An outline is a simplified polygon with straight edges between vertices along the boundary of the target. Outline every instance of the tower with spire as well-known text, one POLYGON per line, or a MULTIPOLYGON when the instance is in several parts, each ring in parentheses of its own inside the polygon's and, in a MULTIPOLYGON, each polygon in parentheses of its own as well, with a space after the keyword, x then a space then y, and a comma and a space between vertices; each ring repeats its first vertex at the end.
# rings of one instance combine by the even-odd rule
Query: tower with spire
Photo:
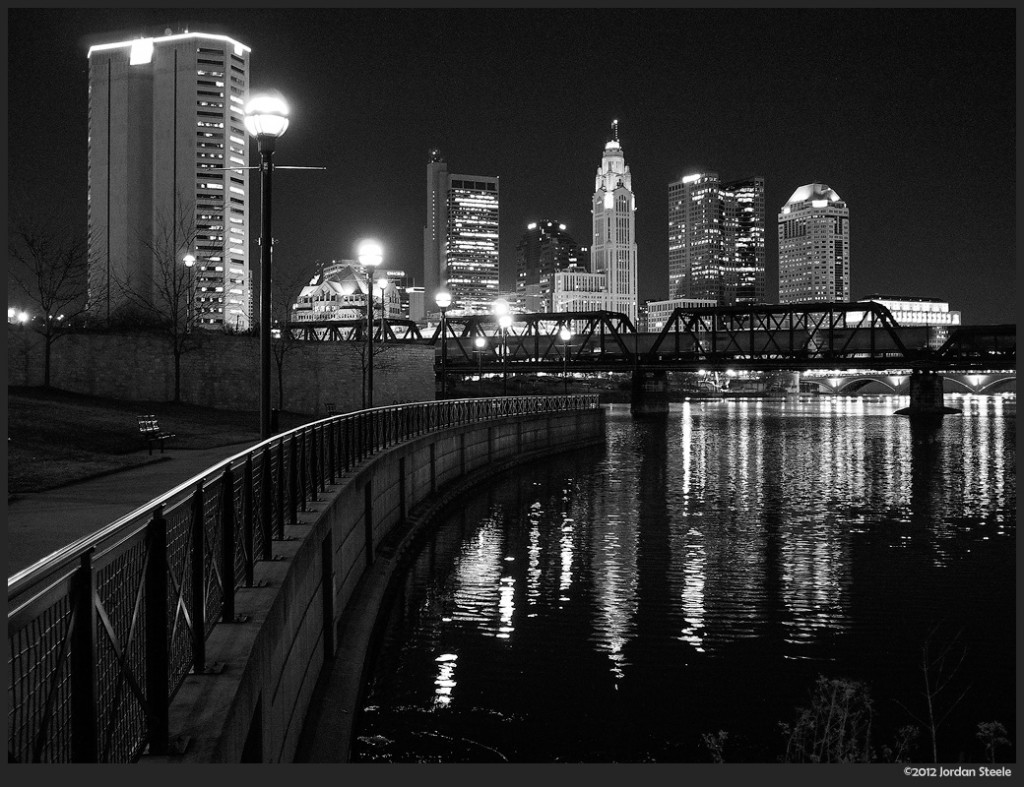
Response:
POLYGON ((593 233, 591 252, 592 272, 606 275, 606 310, 626 313, 635 324, 638 310, 637 273, 637 249, 635 241, 635 200, 631 188, 631 177, 619 139, 617 119, 611 123, 611 140, 606 143, 601 164, 597 171, 592 205, 593 233))

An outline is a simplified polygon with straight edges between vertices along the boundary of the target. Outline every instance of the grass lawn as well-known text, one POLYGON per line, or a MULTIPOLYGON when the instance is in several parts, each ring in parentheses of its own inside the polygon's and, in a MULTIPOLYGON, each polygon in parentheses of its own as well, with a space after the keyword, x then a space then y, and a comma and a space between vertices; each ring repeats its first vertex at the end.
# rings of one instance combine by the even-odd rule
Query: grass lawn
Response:
MULTIPOLYGON (((218 410, 189 404, 162 402, 137 402, 95 397, 46 389, 8 386, 8 495, 51 489, 100 474, 150 461, 145 442, 138 430, 137 415, 154 413, 163 429, 176 435, 166 445, 179 449, 205 449, 247 441, 258 442, 258 412, 218 410)), ((284 412, 280 417, 280 429, 289 429, 310 421, 312 417, 284 412)))

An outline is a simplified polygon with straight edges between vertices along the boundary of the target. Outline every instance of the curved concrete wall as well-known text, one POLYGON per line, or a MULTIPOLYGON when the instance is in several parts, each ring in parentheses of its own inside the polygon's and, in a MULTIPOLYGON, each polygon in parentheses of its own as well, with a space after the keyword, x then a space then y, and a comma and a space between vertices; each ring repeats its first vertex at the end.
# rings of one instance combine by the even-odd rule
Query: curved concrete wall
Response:
MULTIPOLYGON (((274 542, 275 560, 256 563, 256 587, 239 590, 236 600, 237 621, 217 625, 207 642, 208 663, 215 665, 210 674, 189 676, 171 707, 171 732, 175 739, 175 754, 143 759, 150 762, 290 762, 295 760, 314 695, 339 674, 347 679, 346 699, 333 704, 331 717, 343 720, 336 733, 344 736, 357 698, 352 688, 359 683, 381 592, 396 565, 402 547, 429 518, 427 513, 464 481, 515 462, 604 441, 604 411, 595 409, 504 418, 421 436, 376 455, 320 494, 295 526, 285 527, 285 541, 274 542), (342 641, 335 640, 341 622, 342 641)), ((340 746, 335 760, 347 757, 347 741, 340 746)))

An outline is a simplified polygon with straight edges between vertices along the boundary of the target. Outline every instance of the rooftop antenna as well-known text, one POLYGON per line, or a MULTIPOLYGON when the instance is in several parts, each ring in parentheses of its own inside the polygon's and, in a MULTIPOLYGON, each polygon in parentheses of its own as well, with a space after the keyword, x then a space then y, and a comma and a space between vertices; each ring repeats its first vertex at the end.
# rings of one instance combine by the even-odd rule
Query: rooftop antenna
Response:
POLYGON ((618 130, 618 120, 614 119, 612 122, 612 126, 613 138, 616 143, 620 142, 619 141, 618 130))

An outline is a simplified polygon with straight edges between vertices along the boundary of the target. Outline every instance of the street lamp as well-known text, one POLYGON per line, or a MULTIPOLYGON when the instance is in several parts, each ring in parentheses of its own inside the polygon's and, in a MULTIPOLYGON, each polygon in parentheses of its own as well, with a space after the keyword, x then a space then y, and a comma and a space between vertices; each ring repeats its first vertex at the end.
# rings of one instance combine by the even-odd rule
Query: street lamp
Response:
POLYGON ((451 303, 452 299, 450 293, 444 290, 439 290, 435 296, 435 302, 440 309, 441 321, 440 325, 441 345, 441 398, 445 399, 447 395, 446 366, 447 356, 447 326, 446 313, 451 303))
POLYGON ((196 261, 195 256, 190 253, 183 256, 183 263, 187 269, 188 277, 188 283, 186 309, 186 333, 190 330, 193 318, 193 301, 194 293, 192 277, 192 269, 196 261))
POLYGON ((513 322, 513 317, 509 314, 504 314, 499 317, 499 325, 501 329, 502 337, 503 380, 502 391, 503 389, 503 396, 507 394, 508 351, 507 344, 507 332, 513 322))
POLYGON ((270 387, 271 343, 271 296, 272 234, 271 195, 273 164, 272 160, 276 139, 284 134, 288 126, 288 106, 282 98, 276 95, 260 95, 252 98, 245 107, 244 123, 249 134, 256 138, 261 161, 261 221, 260 246, 261 279, 260 302, 260 425, 261 439, 268 439, 271 435, 270 387))
POLYGON ((387 337, 386 330, 386 308, 385 293, 391 283, 385 274, 376 280, 375 285, 375 290, 379 292, 381 315, 381 343, 385 342, 387 337))
POLYGON ((502 366, 503 370, 502 387, 503 395, 507 395, 507 329, 512 325, 512 319, 510 315, 510 307, 508 301, 502 298, 497 298, 492 305, 492 312, 497 318, 501 333, 502 366))
POLYGON ((363 240, 358 247, 358 260, 363 267, 366 277, 366 328, 367 332, 366 349, 367 354, 366 365, 366 391, 364 399, 366 408, 373 408, 373 276, 371 270, 381 264, 383 259, 383 250, 378 242, 371 240, 363 240))
POLYGON ((484 353, 484 349, 488 343, 484 336, 477 336, 474 342, 478 359, 478 378, 481 385, 482 385, 482 360, 484 353))
POLYGON ((567 326, 563 326, 560 331, 559 334, 563 344, 563 393, 567 396, 567 383, 568 379, 567 372, 568 343, 571 339, 573 335, 567 326))

